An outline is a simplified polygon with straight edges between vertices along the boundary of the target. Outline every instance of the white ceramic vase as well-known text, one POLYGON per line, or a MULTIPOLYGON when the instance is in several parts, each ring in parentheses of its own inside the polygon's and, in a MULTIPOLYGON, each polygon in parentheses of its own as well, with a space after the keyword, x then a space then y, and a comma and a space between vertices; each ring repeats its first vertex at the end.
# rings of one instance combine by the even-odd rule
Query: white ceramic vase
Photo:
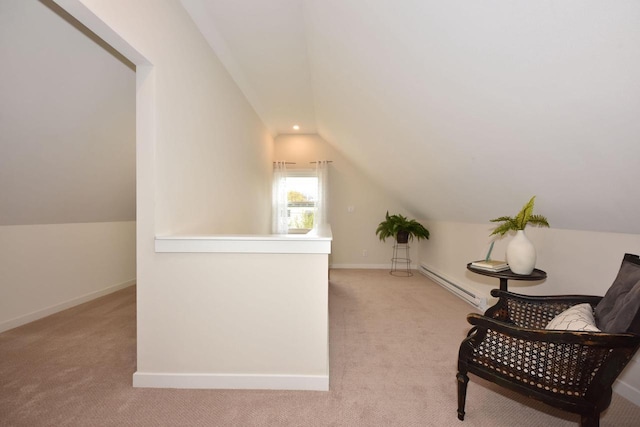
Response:
POLYGON ((506 255, 507 261, 512 272, 517 274, 526 275, 531 274, 534 269, 536 261, 536 253, 535 248, 524 232, 524 230, 518 230, 515 237, 508 243, 506 250, 506 255))

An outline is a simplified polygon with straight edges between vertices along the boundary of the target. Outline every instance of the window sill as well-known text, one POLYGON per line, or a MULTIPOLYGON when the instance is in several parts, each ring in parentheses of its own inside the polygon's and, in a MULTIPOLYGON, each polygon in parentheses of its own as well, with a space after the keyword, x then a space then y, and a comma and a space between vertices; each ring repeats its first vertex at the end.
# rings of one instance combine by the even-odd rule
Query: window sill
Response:
POLYGON ((305 235, 307 234, 312 230, 310 229, 291 228, 289 228, 291 229, 288 230, 288 234, 297 235, 305 235))

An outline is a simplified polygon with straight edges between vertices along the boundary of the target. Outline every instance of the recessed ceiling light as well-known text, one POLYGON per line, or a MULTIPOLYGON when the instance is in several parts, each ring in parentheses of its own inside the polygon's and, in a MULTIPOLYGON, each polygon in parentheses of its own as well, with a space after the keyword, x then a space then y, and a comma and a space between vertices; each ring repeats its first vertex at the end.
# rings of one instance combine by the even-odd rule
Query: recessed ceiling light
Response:
POLYGON ((299 130, 300 128, 300 126, 298 125, 294 125, 293 128, 295 130, 299 130))

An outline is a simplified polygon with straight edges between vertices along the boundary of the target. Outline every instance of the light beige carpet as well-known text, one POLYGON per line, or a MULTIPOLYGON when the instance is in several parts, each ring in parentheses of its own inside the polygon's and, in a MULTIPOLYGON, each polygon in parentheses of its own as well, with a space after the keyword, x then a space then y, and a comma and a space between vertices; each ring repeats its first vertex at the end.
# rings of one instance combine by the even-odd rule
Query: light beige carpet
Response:
MULTIPOLYGON (((330 392, 135 389, 130 386, 135 368, 135 289, 130 288, 10 331, 0 334, 0 426, 400 426, 578 426, 578 417, 513 394, 472 376, 468 392, 466 421, 458 421, 456 415, 456 365, 458 346, 468 329, 465 317, 472 309, 467 304, 419 274, 409 278, 394 277, 381 270, 332 270, 330 287, 330 392)), ((614 394, 613 404, 602 417, 601 426, 640 426, 640 408, 614 394)))

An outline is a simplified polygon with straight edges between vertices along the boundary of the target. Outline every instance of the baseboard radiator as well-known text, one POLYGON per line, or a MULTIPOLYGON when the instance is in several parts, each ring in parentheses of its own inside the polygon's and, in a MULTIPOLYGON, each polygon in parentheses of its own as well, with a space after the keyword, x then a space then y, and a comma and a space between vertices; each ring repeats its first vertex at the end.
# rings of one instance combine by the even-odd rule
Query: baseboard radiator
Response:
POLYGON ((417 270, 421 273, 445 288, 478 309, 482 311, 486 310, 487 306, 487 298, 470 291, 448 279, 442 275, 432 270, 422 262, 417 270))

